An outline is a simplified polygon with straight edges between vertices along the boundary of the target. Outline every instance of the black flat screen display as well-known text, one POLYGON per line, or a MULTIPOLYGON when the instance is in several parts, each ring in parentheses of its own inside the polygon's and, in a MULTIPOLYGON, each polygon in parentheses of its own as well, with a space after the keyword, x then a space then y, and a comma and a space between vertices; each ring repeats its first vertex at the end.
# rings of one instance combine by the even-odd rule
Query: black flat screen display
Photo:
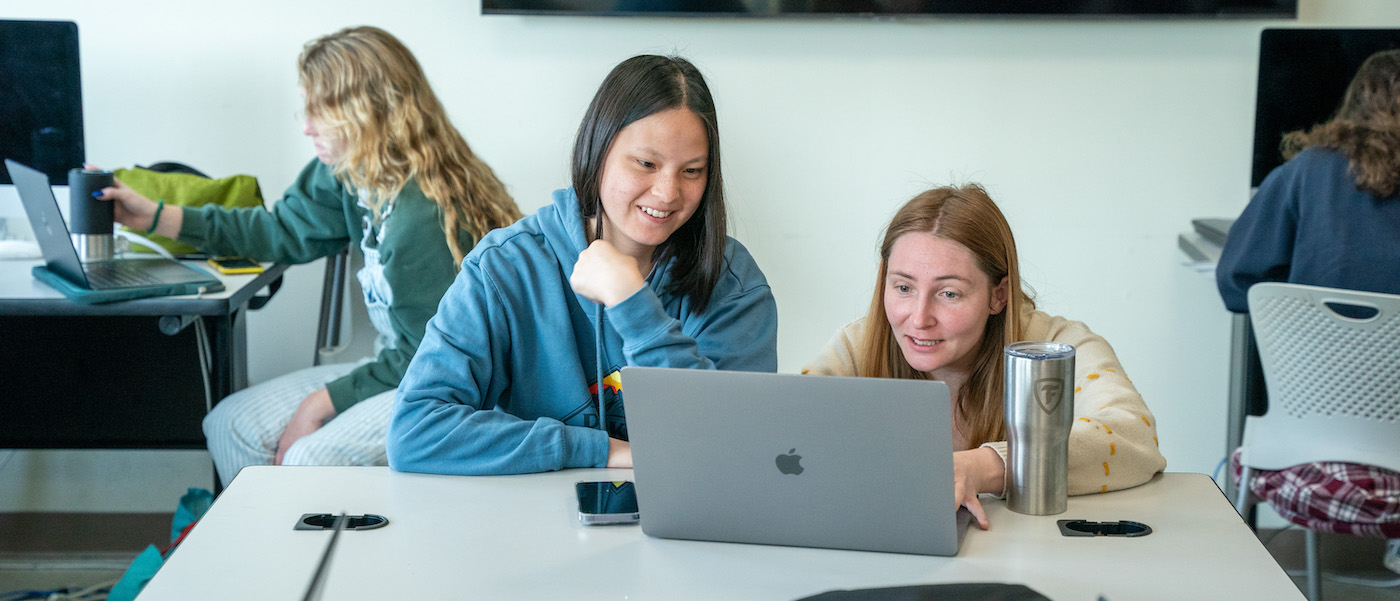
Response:
POLYGON ((1261 32, 1251 186, 1258 187, 1269 172, 1283 163, 1279 145, 1285 133, 1310 127, 1328 120, 1338 109, 1346 88, 1362 63, 1372 54, 1379 51, 1400 48, 1400 29, 1266 29, 1261 32))
POLYGON ((966 16, 997 17, 1159 17, 1174 18, 1197 17, 1294 18, 1297 13, 1297 0, 483 0, 483 14, 524 14, 614 16, 699 16, 772 17, 811 16, 904 17, 966 16))
MULTIPOLYGON (((77 26, 74 22, 0 20, 0 158, 8 158, 45 172, 53 185, 65 185, 69 168, 81 167, 84 159, 84 143, 77 26)), ((0 184, 12 184, 9 173, 0 162, 0 184)))

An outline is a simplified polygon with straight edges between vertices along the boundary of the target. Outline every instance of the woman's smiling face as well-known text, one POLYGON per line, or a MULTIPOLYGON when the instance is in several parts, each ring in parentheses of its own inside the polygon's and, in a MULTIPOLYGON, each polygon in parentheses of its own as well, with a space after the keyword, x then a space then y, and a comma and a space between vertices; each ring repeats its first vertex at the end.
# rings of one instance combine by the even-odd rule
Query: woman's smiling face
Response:
POLYGON ((605 157, 601 174, 600 189, 604 219, 604 239, 609 241, 621 252, 648 264, 655 248, 662 244, 696 212, 706 189, 709 147, 705 123, 692 111, 682 107, 658 112, 627 125, 613 139, 605 157))

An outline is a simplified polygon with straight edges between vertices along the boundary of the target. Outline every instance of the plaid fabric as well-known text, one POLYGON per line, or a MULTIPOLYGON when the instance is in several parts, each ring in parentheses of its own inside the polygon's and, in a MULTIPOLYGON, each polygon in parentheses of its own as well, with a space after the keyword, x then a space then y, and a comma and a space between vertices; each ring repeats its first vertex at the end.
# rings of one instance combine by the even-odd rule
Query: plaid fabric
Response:
MULTIPOLYGON (((1400 538, 1400 473, 1372 466, 1346 463, 1307 463, 1276 471, 1259 471, 1251 478, 1250 489, 1258 498, 1269 503, 1285 519, 1314 531, 1339 533, 1378 538, 1400 538)), ((1231 456, 1233 479, 1238 485, 1241 469, 1238 448, 1231 456)))

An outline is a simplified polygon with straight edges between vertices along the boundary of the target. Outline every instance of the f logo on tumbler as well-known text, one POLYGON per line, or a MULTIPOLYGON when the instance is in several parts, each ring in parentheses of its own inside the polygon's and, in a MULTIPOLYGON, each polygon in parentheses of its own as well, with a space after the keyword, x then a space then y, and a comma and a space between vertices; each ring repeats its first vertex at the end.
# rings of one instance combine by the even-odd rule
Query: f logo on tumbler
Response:
POLYGON ((1064 512, 1067 508, 1068 484, 1068 442, 1074 419, 1071 387, 1074 380, 1075 350, 1071 345, 1050 341, 1019 341, 1004 347, 1004 412, 1008 443, 1007 472, 1007 508, 1016 512, 1031 515, 1050 515, 1064 512))
POLYGON ((1053 414, 1063 399, 1064 381, 1058 378, 1042 378, 1035 381, 1035 392, 1038 403, 1047 414, 1053 414))

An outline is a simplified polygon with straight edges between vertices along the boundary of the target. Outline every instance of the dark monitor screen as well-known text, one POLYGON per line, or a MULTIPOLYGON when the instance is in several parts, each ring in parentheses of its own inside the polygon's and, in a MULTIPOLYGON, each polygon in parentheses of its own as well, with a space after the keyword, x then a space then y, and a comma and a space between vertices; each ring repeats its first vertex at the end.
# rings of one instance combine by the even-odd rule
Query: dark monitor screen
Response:
POLYGON ((1321 123, 1331 118, 1338 108, 1347 86, 1362 63, 1373 53, 1384 50, 1400 48, 1400 29, 1264 29, 1261 35, 1255 121, 1251 187, 1258 187, 1270 172, 1284 162, 1279 147, 1284 134, 1321 123))
MULTIPOLYGON (((65 185, 68 169, 82 166, 85 155, 78 48, 78 29, 74 22, 0 20, 0 158, 12 159, 46 173, 53 185, 65 185)), ((8 171, 0 163, 0 184, 12 184, 8 171)))
POLYGON ((1155 17, 1297 17, 1297 0, 482 0, 483 14, 529 14, 623 16, 627 15, 777 17, 810 15, 817 16, 972 16, 1155 17))

